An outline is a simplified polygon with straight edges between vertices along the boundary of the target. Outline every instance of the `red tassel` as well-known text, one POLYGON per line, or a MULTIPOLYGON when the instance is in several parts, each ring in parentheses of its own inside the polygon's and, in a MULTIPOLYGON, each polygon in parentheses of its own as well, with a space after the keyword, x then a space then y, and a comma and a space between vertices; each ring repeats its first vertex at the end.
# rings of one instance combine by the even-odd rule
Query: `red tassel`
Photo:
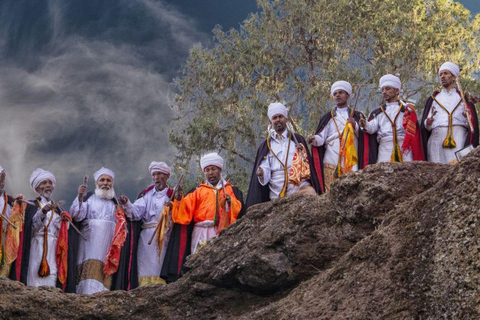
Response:
MULTIPOLYGON (((40 277, 46 277, 50 275, 50 269, 46 258, 48 251, 47 227, 45 227, 44 234, 44 239, 43 250, 42 259, 38 273, 40 277)), ((53 212, 52 215, 54 214, 53 212)))

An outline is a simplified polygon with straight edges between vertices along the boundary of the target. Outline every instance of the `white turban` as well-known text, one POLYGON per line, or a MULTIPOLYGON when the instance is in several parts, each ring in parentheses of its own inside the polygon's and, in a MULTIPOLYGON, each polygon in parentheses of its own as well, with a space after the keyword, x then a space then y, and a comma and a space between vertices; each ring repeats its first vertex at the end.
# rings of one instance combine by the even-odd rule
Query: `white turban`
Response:
POLYGON ((334 83, 331 88, 331 94, 333 97, 334 92, 338 90, 342 90, 346 92, 350 95, 352 94, 352 87, 350 83, 346 81, 341 80, 334 83))
POLYGON ((391 74, 387 74, 387 75, 382 76, 379 81, 379 86, 380 88, 387 87, 392 87, 397 89, 401 89, 401 80, 397 77, 391 74))
POLYGON ((95 172, 94 175, 95 182, 97 182, 100 177, 100 176, 105 174, 110 176, 113 180, 115 178, 115 174, 110 169, 103 167, 102 168, 95 172))
POLYGON ((271 103, 268 107, 268 111, 267 113, 270 120, 276 115, 280 114, 287 118, 288 114, 288 110, 287 110, 286 106, 281 103, 277 102, 273 103, 271 103))
POLYGON ((35 189, 44 181, 46 180, 50 180, 52 182, 53 186, 54 187, 55 187, 56 181, 55 177, 51 172, 44 170, 40 168, 36 168, 33 172, 30 177, 30 185, 33 191, 37 192, 36 191, 35 189))
POLYGON ((4 169, 0 164, 0 173, 4 171, 4 169))
POLYGON ((460 73, 460 68, 455 64, 451 62, 445 62, 439 69, 438 75, 439 74, 440 76, 440 72, 446 70, 450 72, 453 76, 458 77, 460 73))
POLYGON ((213 165, 218 167, 221 169, 223 169, 224 161, 225 160, 216 153, 210 153, 201 157, 200 164, 203 171, 207 166, 213 165))
POLYGON ((151 162, 151 163, 148 168, 151 175, 154 173, 152 172, 161 172, 165 174, 170 174, 171 172, 171 168, 164 162, 151 162))

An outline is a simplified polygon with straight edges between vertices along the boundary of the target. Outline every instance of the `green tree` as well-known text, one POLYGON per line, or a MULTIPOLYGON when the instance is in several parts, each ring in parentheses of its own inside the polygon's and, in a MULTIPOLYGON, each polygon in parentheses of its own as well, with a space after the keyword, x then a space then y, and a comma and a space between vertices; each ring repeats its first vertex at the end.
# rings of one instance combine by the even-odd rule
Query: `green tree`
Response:
POLYGON ((320 116, 331 107, 330 86, 335 80, 346 80, 363 88, 358 109, 367 110, 376 107, 381 101, 377 94, 378 78, 387 73, 397 74, 403 81, 403 98, 416 101, 420 110, 426 98, 437 85, 437 71, 442 62, 453 61, 462 66, 464 87, 478 90, 472 77, 479 65, 479 38, 480 16, 473 18, 470 12, 460 4, 450 0, 258 0, 259 12, 249 16, 238 30, 223 31, 219 28, 214 29, 214 45, 210 49, 196 44, 192 49, 181 76, 177 81, 179 91, 174 108, 177 114, 174 128, 170 134, 170 141, 178 149, 177 162, 184 166, 208 150, 220 151, 227 157, 229 177, 246 190, 254 156, 259 142, 265 137, 268 120, 266 114, 268 103, 276 101, 284 102, 290 110, 291 117, 301 133, 312 133, 320 116))

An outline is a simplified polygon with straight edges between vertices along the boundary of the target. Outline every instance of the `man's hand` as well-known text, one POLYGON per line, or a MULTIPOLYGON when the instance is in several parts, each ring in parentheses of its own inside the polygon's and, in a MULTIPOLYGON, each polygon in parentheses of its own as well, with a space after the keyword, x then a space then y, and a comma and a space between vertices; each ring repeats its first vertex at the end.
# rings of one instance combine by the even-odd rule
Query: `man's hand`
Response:
POLYGON ((258 167, 256 171, 256 175, 260 178, 263 178, 264 174, 264 172, 262 168, 260 167, 258 167))
POLYGON ((231 196, 227 194, 226 196, 226 200, 230 206, 231 204, 231 196))
POLYGON ((45 215, 50 211, 52 210, 52 205, 50 204, 48 204, 42 208, 42 212, 44 216, 45 215))
POLYGON ((298 143, 296 146, 296 148, 299 152, 303 152, 305 149, 304 145, 302 143, 298 143))
POLYGON ((123 195, 122 194, 119 198, 119 201, 121 205, 125 205, 127 204, 129 200, 127 196, 123 195))
POLYGON ((355 123, 356 125, 355 119, 353 117, 349 117, 347 121, 352 124, 355 129, 355 123))
POLYGON ((365 128, 366 126, 366 120, 363 118, 362 117, 359 121, 359 124, 361 128, 365 128))
POLYGON ((84 194, 86 193, 87 185, 83 184, 78 187, 78 200, 81 201, 82 201, 84 194))
POLYGON ((313 135, 309 135, 307 138, 307 142, 310 144, 312 144, 315 139, 315 136, 313 135))
POLYGON ((182 199, 183 195, 183 189, 179 186, 174 196, 174 198, 178 201, 180 201, 182 199))
POLYGON ((428 118, 426 120, 426 125, 427 127, 431 127, 432 123, 433 125, 434 118, 432 117, 428 118))

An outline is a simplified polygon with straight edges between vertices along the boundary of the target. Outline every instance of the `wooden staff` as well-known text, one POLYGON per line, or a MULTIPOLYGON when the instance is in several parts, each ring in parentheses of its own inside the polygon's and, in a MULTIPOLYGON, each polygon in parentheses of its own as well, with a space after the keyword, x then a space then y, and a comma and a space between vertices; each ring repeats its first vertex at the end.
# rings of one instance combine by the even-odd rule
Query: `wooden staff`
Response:
MULTIPOLYGON (((158 222, 156 227, 155 228, 154 232, 151 237, 148 243, 150 246, 163 221, 165 214, 163 214, 163 209, 160 215, 158 222)), ((173 190, 172 194, 169 199, 169 202, 173 201, 172 200, 179 188, 181 183, 184 176, 184 173, 182 173, 176 185, 173 190)), ((161 248, 158 249, 161 250, 161 248)))
MULTIPOLYGON (((222 187, 225 198, 227 195, 226 196, 225 186, 225 180, 224 182, 223 177, 221 174, 222 183, 222 187)), ((230 210, 229 209, 228 201, 226 199, 225 202, 225 212, 228 214, 230 210)))
MULTIPOLYGON (((17 229, 17 226, 10 221, 6 216, 0 214, 0 219, 4 220, 5 221, 9 224, 15 229, 17 229)), ((4 204, 7 205, 7 203, 4 204)), ((0 232, 2 232, 1 229, 0 232)))
POLYGON ((470 133, 474 131, 474 126, 471 119, 471 113, 467 103, 465 99, 464 92, 463 92, 459 77, 457 77, 456 80, 457 87, 460 92, 461 97, 465 107, 465 111, 464 116, 465 116, 470 129, 470 133))

